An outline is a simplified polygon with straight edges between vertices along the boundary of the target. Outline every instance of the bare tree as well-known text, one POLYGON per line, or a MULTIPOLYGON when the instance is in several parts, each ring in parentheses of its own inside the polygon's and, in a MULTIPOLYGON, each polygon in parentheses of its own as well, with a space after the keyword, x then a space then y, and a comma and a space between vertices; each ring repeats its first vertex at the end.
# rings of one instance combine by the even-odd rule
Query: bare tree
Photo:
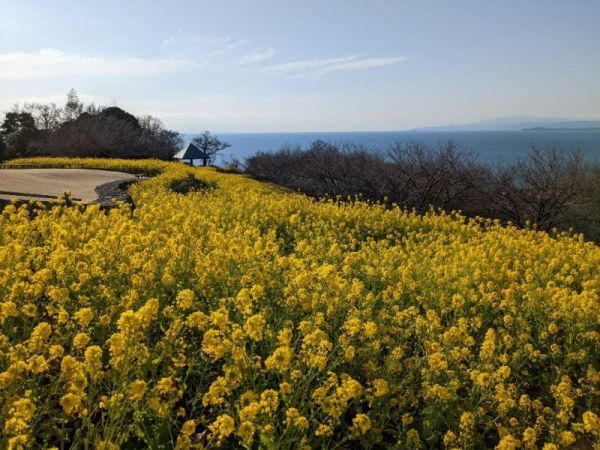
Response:
POLYGON ((142 130, 140 140, 146 148, 151 149, 160 159, 171 159, 179 148, 184 144, 178 132, 165 129, 163 122, 159 119, 150 115, 146 115, 138 119, 142 130))
POLYGON ((28 112, 34 117, 37 129, 45 131, 54 130, 58 128, 63 122, 63 110, 54 103, 47 104, 33 103, 24 103, 22 110, 28 112))
POLYGON ((524 226, 528 223, 536 224, 538 228, 549 231, 553 228, 559 227, 574 220, 573 216, 582 206, 586 184, 583 162, 580 154, 576 152, 567 155, 555 148, 542 151, 533 147, 528 158, 498 172, 496 179, 496 186, 492 194, 494 201, 493 213, 514 223, 519 226, 524 226))
MULTIPOLYGON (((213 135, 208 131, 204 131, 199 135, 195 137, 192 141, 195 146, 202 151, 209 157, 210 163, 213 163, 215 157, 218 152, 222 150, 231 146, 229 143, 224 142, 220 141, 217 137, 213 135)), ((205 165, 207 162, 205 159, 205 165)))
POLYGON ((450 142, 433 149, 418 143, 392 145, 385 157, 359 145, 330 143, 317 141, 306 149, 296 146, 287 146, 274 153, 260 152, 246 160, 246 172, 257 178, 274 182, 316 197, 327 196, 359 196, 369 199, 385 200, 422 212, 427 211, 431 206, 449 211, 459 210, 465 215, 497 218, 524 228, 529 223, 549 232, 554 228, 565 230, 572 227, 593 239, 600 240, 600 172, 597 165, 586 167, 578 153, 566 154, 554 148, 543 151, 534 148, 526 159, 512 165, 494 168, 477 162, 470 154, 461 152, 454 143, 450 142))
POLYGON ((449 210, 454 209, 462 209, 470 203, 467 199, 474 201, 478 196, 476 187, 481 181, 485 170, 471 155, 458 151, 456 144, 450 141, 434 150, 430 149, 419 143, 410 143, 405 145, 397 144, 392 145, 387 156, 390 163, 386 174, 387 188, 395 199, 405 205, 421 211, 427 210, 431 205, 449 210))

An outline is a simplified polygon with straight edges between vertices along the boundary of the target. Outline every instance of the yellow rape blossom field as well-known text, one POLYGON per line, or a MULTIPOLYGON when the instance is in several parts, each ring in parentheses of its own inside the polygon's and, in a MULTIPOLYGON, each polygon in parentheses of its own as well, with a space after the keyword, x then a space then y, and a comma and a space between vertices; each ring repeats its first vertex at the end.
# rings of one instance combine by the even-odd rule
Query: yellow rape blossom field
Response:
POLYGON ((40 210, 8 205, 0 215, 0 446, 11 448, 313 448, 490 448, 513 449, 600 448, 600 248, 578 236, 550 236, 544 233, 502 226, 489 220, 467 220, 459 215, 431 212, 426 216, 358 201, 313 200, 242 176, 158 161, 36 159, 13 161, 17 164, 71 164, 153 175, 130 189, 136 209, 124 204, 106 213, 97 206, 73 207, 62 205, 40 210), (174 193, 170 187, 190 174, 211 187, 186 194, 174 193))

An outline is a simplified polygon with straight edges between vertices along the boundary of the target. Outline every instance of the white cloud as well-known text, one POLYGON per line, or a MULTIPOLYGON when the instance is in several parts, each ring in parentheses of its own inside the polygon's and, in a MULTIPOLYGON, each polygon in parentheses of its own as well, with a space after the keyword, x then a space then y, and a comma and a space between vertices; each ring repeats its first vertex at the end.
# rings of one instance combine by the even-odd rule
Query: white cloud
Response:
POLYGON ((269 59, 273 57, 276 52, 274 48, 262 49, 263 48, 258 48, 241 55, 243 56, 239 59, 240 64, 252 64, 264 61, 269 59))
POLYGON ((54 77, 77 75, 100 76, 116 76, 141 75, 178 72, 194 66, 194 62, 190 59, 179 57, 153 58, 88 56, 72 53, 68 53, 54 49, 43 49, 33 53, 17 52, 0 54, 0 79, 30 79, 54 77))
POLYGON ((282 74, 291 77, 314 77, 333 72, 351 70, 361 70, 375 68, 404 62, 408 58, 402 57, 359 58, 358 56, 350 56, 346 57, 325 59, 301 60, 267 66, 265 71, 282 74))

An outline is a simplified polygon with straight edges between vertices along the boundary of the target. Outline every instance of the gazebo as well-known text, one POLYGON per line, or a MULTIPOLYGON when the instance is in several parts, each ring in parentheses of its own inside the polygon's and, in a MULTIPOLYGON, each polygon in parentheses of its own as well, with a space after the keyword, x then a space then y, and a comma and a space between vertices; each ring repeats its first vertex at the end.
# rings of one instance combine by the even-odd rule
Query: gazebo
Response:
POLYGON ((202 160, 202 165, 207 167, 210 158, 207 154, 192 143, 190 143, 187 147, 183 149, 174 156, 182 162, 190 165, 194 165, 194 160, 202 160))

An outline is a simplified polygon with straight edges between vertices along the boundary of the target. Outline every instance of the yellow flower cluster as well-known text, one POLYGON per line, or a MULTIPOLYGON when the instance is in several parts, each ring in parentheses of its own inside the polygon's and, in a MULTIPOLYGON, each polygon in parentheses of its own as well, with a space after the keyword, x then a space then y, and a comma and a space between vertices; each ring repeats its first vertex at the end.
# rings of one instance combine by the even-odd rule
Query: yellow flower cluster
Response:
POLYGON ((600 448, 600 248, 578 236, 548 234, 433 211, 425 215, 347 199, 317 201, 242 176, 158 161, 41 159, 13 161, 17 164, 73 164, 152 175, 130 189, 136 208, 123 204, 107 213, 94 206, 7 206, 0 214, 0 448, 74 447, 79 448, 420 448, 600 448), (171 185, 192 175, 214 188, 182 194, 171 191, 171 185))

